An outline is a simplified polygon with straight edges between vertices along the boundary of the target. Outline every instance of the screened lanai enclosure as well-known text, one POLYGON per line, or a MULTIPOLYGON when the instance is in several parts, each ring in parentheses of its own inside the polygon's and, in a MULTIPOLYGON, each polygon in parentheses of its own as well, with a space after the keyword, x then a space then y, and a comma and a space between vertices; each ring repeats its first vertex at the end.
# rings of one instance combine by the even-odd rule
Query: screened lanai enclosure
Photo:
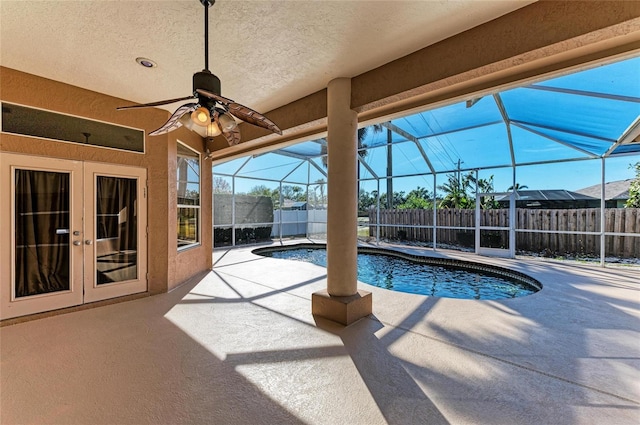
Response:
MULTIPOLYGON (((358 212, 358 234, 361 241, 371 243, 396 243, 433 248, 459 249, 500 256, 528 255, 610 262, 637 262, 640 244, 640 57, 632 57, 540 80, 394 118, 359 129, 358 212)), ((327 140, 318 138, 264 153, 214 164, 214 243, 215 247, 297 238, 324 240, 326 232, 327 191, 327 140)))

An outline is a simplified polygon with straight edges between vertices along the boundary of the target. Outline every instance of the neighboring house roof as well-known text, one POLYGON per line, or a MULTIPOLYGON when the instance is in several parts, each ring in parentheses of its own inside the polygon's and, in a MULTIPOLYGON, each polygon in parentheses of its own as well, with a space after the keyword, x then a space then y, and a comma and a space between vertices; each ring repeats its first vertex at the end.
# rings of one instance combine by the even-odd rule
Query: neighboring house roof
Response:
POLYGON ((302 201, 296 201, 289 199, 284 199, 283 206, 284 209, 301 209, 301 208, 306 206, 308 202, 302 201))
MULTIPOLYGON (((549 201, 560 201, 583 200, 594 200, 598 198, 589 195, 565 190, 520 190, 516 192, 516 200, 524 201, 528 200, 535 201, 533 200, 540 201, 544 200, 549 201)), ((497 201, 507 201, 510 195, 505 195, 497 198, 497 201)))
MULTIPOLYGON (((630 179, 614 181, 605 183, 605 200, 625 200, 629 199, 629 188, 634 179, 630 177, 630 179)), ((601 184, 591 186, 577 190, 575 191, 578 193, 596 198, 600 198, 601 194, 601 184)))

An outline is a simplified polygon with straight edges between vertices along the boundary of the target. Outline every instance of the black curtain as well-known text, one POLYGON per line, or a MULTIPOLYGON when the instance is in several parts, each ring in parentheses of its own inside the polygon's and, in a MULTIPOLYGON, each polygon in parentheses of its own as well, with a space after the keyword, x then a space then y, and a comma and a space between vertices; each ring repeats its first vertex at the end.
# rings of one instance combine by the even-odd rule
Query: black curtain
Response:
POLYGON ((69 173, 62 173, 16 169, 15 174, 15 297, 21 297, 65 290, 69 290, 69 207, 70 203, 69 188, 69 173))
POLYGON ((112 249, 102 250, 98 253, 98 268, 97 283, 101 284, 137 278, 137 181, 133 179, 102 176, 98 176, 96 184, 96 199, 97 243, 106 244, 112 249))

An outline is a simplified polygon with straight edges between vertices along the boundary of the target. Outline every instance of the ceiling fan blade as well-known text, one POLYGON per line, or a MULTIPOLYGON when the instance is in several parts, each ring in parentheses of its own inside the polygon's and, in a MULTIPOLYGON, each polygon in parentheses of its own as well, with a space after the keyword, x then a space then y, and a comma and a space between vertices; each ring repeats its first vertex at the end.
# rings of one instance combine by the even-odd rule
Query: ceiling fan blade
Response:
POLYGON ((227 105, 234 102, 234 101, 225 97, 221 96, 209 91, 201 89, 196 89, 196 92, 201 95, 206 97, 217 101, 225 105, 227 105))
POLYGON ((230 113, 242 120, 251 124, 262 127, 282 136, 282 132, 278 126, 271 120, 259 113, 245 106, 232 101, 228 106, 230 113))
POLYGON ((194 99, 194 96, 190 96, 186 97, 178 98, 155 102, 143 104, 128 106, 117 107, 116 110, 132 109, 149 107, 160 106, 186 100, 193 99, 194 99))
POLYGON ((276 124, 258 112, 227 98, 202 89, 196 89, 196 93, 217 101, 228 107, 230 113, 240 119, 248 123, 265 128, 282 136, 282 132, 276 124))
POLYGON ((157 129, 149 133, 149 136, 154 136, 170 132, 182 126, 180 119, 185 114, 193 112, 198 107, 198 103, 190 103, 181 106, 174 112, 164 125, 157 129))
POLYGON ((230 131, 222 131, 223 136, 225 137, 231 147, 232 146, 236 145, 240 142, 241 138, 240 132, 238 128, 236 128, 230 131))

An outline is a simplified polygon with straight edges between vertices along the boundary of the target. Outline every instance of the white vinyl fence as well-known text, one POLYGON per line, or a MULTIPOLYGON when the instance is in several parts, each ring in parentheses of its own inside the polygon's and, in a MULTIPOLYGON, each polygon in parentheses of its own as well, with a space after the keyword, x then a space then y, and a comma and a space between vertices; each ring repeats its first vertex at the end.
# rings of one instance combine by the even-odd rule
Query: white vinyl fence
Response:
POLYGON ((291 236, 303 236, 313 234, 322 234, 326 233, 327 210, 274 210, 274 217, 271 237, 275 238, 291 236), (282 226, 282 233, 279 232, 282 226))

